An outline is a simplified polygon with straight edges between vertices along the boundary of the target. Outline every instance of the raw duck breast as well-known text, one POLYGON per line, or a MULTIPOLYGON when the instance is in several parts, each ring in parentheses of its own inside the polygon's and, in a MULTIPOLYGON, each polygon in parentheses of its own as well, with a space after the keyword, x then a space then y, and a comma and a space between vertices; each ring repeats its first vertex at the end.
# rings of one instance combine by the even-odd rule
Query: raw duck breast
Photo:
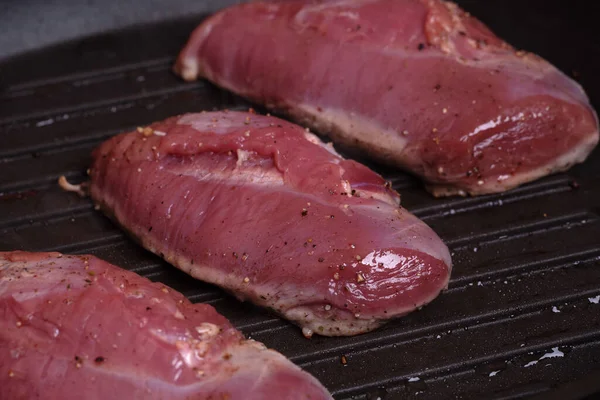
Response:
POLYGON ((284 1, 255 1, 230 7, 205 20, 192 34, 176 63, 175 70, 186 80, 205 78, 224 88, 284 113, 343 144, 361 149, 380 160, 403 168, 423 178, 429 190, 436 196, 500 192, 582 162, 598 143, 598 120, 582 88, 546 61, 535 55, 514 49, 496 36, 480 22, 452 3, 438 0, 288 0, 284 1))
POLYGON ((51 399, 77 400, 140 399, 202 400, 215 399, 333 399, 318 381, 275 351, 266 349, 261 343, 246 339, 209 305, 190 303, 184 296, 161 284, 155 283, 91 256, 70 256, 57 253, 31 253, 17 251, 0 253, 0 399, 51 399))
POLYGON ((272 117, 239 112, 213 112, 178 116, 111 138, 94 151, 90 177, 90 194, 95 202, 138 240, 143 246, 194 277, 220 286, 239 298, 269 308, 302 327, 304 335, 352 335, 372 330, 391 318, 401 316, 433 300, 448 283, 451 264, 448 248, 429 227, 399 206, 399 197, 381 177, 361 164, 341 158, 333 149, 297 125, 272 117))

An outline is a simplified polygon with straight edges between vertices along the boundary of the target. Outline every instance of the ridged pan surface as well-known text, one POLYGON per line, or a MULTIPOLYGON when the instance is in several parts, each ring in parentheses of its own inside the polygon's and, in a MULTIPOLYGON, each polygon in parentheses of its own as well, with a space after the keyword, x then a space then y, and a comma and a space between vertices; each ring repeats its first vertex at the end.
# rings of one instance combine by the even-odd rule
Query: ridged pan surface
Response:
MULTIPOLYGON (((432 226, 450 247, 455 265, 449 289, 429 306, 369 334, 348 338, 303 337, 298 328, 262 310, 239 302, 216 287, 196 281, 137 246, 86 200, 60 190, 55 181, 64 174, 73 182, 84 181, 92 149, 109 136, 175 114, 199 110, 248 108, 248 103, 205 82, 183 83, 169 71, 175 56, 202 15, 183 20, 169 21, 81 39, 0 62, 0 250, 55 250, 70 253, 91 253, 181 291, 193 301, 211 303, 248 336, 275 348, 318 378, 339 399, 364 399, 523 398, 548 394, 566 382, 574 386, 564 392, 581 397, 592 388, 588 374, 600 368, 600 151, 595 151, 585 164, 500 195, 471 198, 433 199, 415 178, 390 168, 370 164, 400 190, 403 205, 432 226)), ((473 1, 459 3, 513 45, 540 54, 582 83, 596 107, 600 107, 600 47, 592 1, 473 1)))

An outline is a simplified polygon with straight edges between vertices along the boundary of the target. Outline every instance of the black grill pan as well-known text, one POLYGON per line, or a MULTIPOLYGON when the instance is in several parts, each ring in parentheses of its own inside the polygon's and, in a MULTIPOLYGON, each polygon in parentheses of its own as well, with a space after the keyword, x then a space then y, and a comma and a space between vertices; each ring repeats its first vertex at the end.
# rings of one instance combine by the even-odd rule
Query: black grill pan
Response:
MULTIPOLYGON (((137 246, 106 218, 94 210, 90 201, 59 190, 55 180, 64 173, 73 182, 84 180, 92 149, 110 135, 179 113, 208 109, 245 109, 250 104, 205 82, 183 83, 170 72, 172 60, 202 16, 196 15, 78 39, 0 61, 0 250, 54 250, 72 253, 91 253, 181 291, 193 301, 211 303, 247 335, 277 349, 320 379, 338 399, 445 399, 582 398, 594 394, 600 374, 600 250, 600 154, 597 150, 585 164, 500 195, 471 198, 433 199, 415 178, 396 170, 371 164, 401 191, 404 206, 431 225, 450 246, 455 266, 449 290, 428 306, 373 333, 350 338, 303 338, 298 328, 251 305, 242 304, 215 287, 190 278, 137 246)), ((506 0, 486 1, 464 0, 459 3, 515 46, 537 52, 583 83, 596 107, 600 107, 600 43, 595 2, 579 1, 506 0)))

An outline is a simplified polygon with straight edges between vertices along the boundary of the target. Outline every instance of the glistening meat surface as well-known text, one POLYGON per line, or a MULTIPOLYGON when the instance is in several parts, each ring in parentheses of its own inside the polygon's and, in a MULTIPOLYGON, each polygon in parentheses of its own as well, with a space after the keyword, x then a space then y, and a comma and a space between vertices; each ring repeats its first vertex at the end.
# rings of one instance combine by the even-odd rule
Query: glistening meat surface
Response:
POLYGON ((69 256, 56 253, 30 253, 17 251, 0 253, 0 398, 13 400, 28 399, 187 399, 207 400, 212 399, 331 399, 330 395, 316 380, 281 355, 252 340, 247 340, 209 305, 190 303, 184 296, 161 284, 152 282, 133 273, 118 268, 92 256, 69 256))
POLYGON ((448 249, 430 228, 398 205, 399 197, 381 177, 362 165, 342 158, 320 140, 297 125, 273 117, 237 112, 216 112, 182 115, 115 137, 101 145, 93 154, 90 193, 96 203, 150 250, 196 278, 221 286, 239 298, 267 307, 302 327, 305 334, 350 335, 372 330, 388 319, 403 315, 431 301, 448 283, 451 262, 448 249))
POLYGON ((583 161, 598 142, 598 120, 581 87, 540 57, 514 49, 497 37, 481 23, 458 8, 455 4, 438 0, 291 0, 287 1, 259 1, 233 6, 209 18, 194 31, 178 59, 175 69, 186 81, 203 77, 221 86, 271 108, 278 109, 340 142, 361 148, 380 160, 402 167, 422 177, 434 195, 477 194, 500 192, 583 161))

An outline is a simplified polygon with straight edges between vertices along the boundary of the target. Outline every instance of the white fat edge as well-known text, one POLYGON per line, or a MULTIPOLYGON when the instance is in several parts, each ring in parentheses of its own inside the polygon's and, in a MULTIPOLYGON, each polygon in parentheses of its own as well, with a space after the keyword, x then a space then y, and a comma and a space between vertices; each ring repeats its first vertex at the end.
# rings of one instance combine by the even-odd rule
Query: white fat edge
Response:
POLYGON ((236 152, 237 158, 236 167, 241 167, 245 161, 249 159, 250 154, 252 154, 252 152, 240 149, 237 149, 236 152))
MULTIPOLYGON (((321 2, 305 6, 295 15, 294 20, 297 23, 302 24, 305 18, 311 14, 321 14, 327 10, 343 7, 351 9, 361 7, 363 4, 372 2, 376 0, 365 0, 361 2, 357 2, 354 0, 337 0, 335 1, 321 2)), ((350 19, 355 20, 359 17, 358 13, 351 11, 340 11, 336 14, 350 19)))
POLYGON ((239 132, 240 126, 243 122, 252 122, 252 128, 260 128, 269 127, 271 120, 262 116, 233 111, 226 113, 217 111, 215 112, 208 112, 184 114, 177 119, 177 125, 187 125, 200 132, 212 132, 218 134, 227 134, 233 132, 239 132), (246 115, 245 120, 243 115, 246 115))
POLYGON ((326 143, 322 141, 319 137, 307 130, 304 133, 304 135, 305 139, 312 143, 321 147, 328 151, 330 153, 334 155, 340 159, 335 163, 339 163, 339 161, 344 159, 335 149, 333 145, 333 143, 326 143))
POLYGON ((322 108, 320 112, 316 107, 308 104, 300 104, 295 107, 302 113, 313 117, 316 122, 314 125, 323 126, 330 129, 334 128, 339 131, 343 131, 348 136, 363 141, 365 137, 364 133, 367 132, 372 135, 371 145, 377 145, 388 154, 392 154, 399 155, 405 148, 408 141, 400 132, 393 129, 384 129, 378 124, 369 120, 364 117, 332 108, 322 108))
POLYGON ((194 31, 191 36, 189 42, 185 45, 184 50, 188 50, 191 46, 191 51, 187 51, 185 56, 182 60, 182 67, 180 72, 183 79, 187 81, 192 81, 198 79, 200 74, 200 65, 198 55, 198 51, 212 31, 214 27, 220 23, 224 13, 221 13, 214 16, 201 25, 200 34, 194 31))
POLYGON ((583 162, 596 145, 598 141, 597 136, 593 135, 587 135, 582 141, 567 152, 539 167, 525 172, 513 175, 503 175, 495 179, 487 179, 483 185, 468 191, 472 195, 504 191, 553 173, 563 171, 578 163, 583 162))
MULTIPOLYGON (((218 270, 208 266, 196 263, 192 264, 189 259, 184 257, 175 255, 165 248, 164 244, 160 239, 156 239, 152 237, 146 237, 143 241, 143 246, 156 254, 164 250, 164 259, 181 270, 184 271, 194 278, 226 288, 238 287, 242 281, 239 275, 235 275, 223 273, 218 270)), ((295 307, 289 308, 289 297, 287 303, 278 298, 275 302, 271 297, 266 297, 270 300, 266 300, 260 305, 282 310, 281 314, 293 321, 302 321, 306 313, 305 314, 306 307, 301 305, 295 307), (300 314, 303 318, 290 318, 289 311, 301 308, 300 314)), ((369 320, 359 321, 353 320, 354 325, 345 328, 352 334, 361 333, 374 329, 382 323, 377 320, 369 320)), ((253 286, 253 292, 255 296, 263 295, 267 296, 273 289, 268 283, 253 286)), ((311 321, 309 319, 302 330, 305 335, 311 335, 322 323, 322 321, 311 321)), ((199 325, 196 329, 197 334, 201 336, 213 330, 212 327, 199 325)), ((282 293, 290 293, 294 292, 295 287, 291 288, 284 285, 280 288, 282 293)), ((308 302, 309 300, 314 298, 316 294, 312 292, 305 294, 304 301, 308 302)), ((136 227, 133 232, 141 232, 146 233, 146 228, 142 227, 136 227)), ((242 301, 247 298, 238 292, 235 296, 242 301)), ((191 337, 191 333, 187 333, 184 339, 191 337)), ((254 342, 254 347, 263 347, 254 342)), ((136 233, 137 236, 143 236, 139 233, 136 233)), ((301 301, 297 297, 295 301, 301 301)), ((250 258, 254 255, 249 254, 250 258)), ((161 334, 158 330, 156 333, 161 334)))
POLYGON ((235 170, 235 172, 219 171, 201 171, 196 169, 190 170, 191 169, 172 170, 173 173, 181 174, 185 176, 190 176, 195 178, 199 181, 226 181, 232 184, 237 184, 244 183, 265 186, 284 186, 284 181, 282 176, 277 170, 269 170, 258 167, 252 167, 250 168, 240 168, 235 170))
POLYGON ((87 184, 85 182, 81 184, 73 184, 69 183, 64 175, 59 177, 58 181, 58 185, 64 190, 69 192, 73 192, 77 193, 80 197, 85 197, 87 194, 85 188, 87 184))
POLYGON ((354 21, 358 20, 360 16, 359 15, 357 12, 345 11, 343 11, 338 14, 339 16, 347 18, 354 21))
POLYGON ((350 182, 347 180, 342 180, 341 183, 341 185, 343 189, 348 197, 352 197, 352 188, 350 182))

